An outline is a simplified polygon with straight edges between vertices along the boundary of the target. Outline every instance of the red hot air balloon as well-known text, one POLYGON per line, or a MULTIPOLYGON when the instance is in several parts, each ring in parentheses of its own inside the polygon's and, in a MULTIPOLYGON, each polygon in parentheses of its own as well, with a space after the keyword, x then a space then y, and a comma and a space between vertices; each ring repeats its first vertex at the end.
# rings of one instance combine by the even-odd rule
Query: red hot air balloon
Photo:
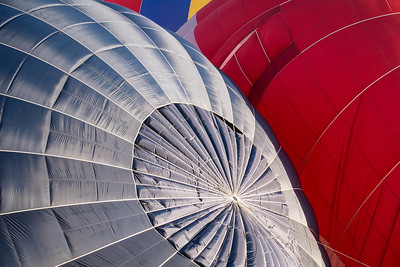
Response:
POLYGON ((230 76, 241 88, 250 101, 270 123, 280 142, 291 158, 299 175, 303 188, 315 211, 320 228, 320 234, 331 249, 329 254, 334 265, 344 263, 348 266, 395 266, 400 264, 400 122, 400 51, 400 1, 386 0, 325 0, 313 1, 307 0, 271 1, 259 0, 249 1, 233 0, 227 1, 215 0, 199 11, 193 19, 182 27, 178 32, 194 44, 217 66, 230 76))

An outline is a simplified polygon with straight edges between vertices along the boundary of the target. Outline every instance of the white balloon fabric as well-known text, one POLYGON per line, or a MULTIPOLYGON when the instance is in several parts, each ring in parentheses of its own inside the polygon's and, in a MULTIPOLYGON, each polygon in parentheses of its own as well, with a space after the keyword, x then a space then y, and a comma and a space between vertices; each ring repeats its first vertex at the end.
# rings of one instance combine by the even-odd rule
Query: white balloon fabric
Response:
POLYGON ((244 98, 234 84, 199 52, 180 37, 175 36, 138 14, 116 5, 87 0, 1 0, 0 6, 0 266, 9 266, 285 266, 321 266, 329 263, 317 241, 318 233, 313 212, 302 192, 293 168, 269 127, 244 98))

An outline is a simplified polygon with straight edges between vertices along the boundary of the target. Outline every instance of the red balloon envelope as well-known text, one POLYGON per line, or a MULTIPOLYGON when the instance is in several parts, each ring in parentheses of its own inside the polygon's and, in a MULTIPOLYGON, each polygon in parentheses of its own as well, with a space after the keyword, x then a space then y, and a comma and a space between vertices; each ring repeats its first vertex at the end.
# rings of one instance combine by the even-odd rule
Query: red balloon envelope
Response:
POLYGON ((241 88, 250 101, 268 120, 298 171, 304 190, 316 213, 320 228, 320 234, 331 249, 327 249, 334 266, 343 263, 349 266, 367 265, 374 266, 395 266, 400 264, 400 103, 400 1, 388 0, 320 0, 316 1, 296 0, 215 0, 197 13, 195 17, 181 28, 178 32, 197 46, 216 65, 229 75, 241 88))

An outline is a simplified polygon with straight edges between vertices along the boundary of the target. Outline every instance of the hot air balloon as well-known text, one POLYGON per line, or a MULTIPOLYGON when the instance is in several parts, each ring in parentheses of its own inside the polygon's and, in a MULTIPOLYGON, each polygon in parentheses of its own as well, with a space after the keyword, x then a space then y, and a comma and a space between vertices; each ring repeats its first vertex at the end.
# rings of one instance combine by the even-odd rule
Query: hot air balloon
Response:
POLYGON ((234 83, 185 40, 170 33, 143 16, 117 5, 106 6, 102 2, 89 0, 0 1, 0 186, 0 266, 223 266, 227 265, 252 266, 319 266, 330 265, 324 250, 318 243, 318 229, 313 212, 299 185, 298 178, 289 159, 264 120, 245 99, 234 83))
POLYGON ((322 238, 333 249, 328 252, 334 265, 344 263, 348 266, 397 266, 400 262, 400 176, 399 172, 400 152, 400 125, 398 120, 400 113, 400 83, 399 76, 400 52, 399 16, 400 6, 399 1, 334 1, 330 0, 314 1, 295 0, 289 1, 223 1, 215 0, 198 12, 191 22, 182 26, 178 32, 193 43, 217 66, 230 76, 257 109, 268 121, 293 163, 300 177, 301 184, 315 211, 322 238))
POLYGON ((172 1, 158 0, 104 0, 107 2, 114 3, 128 8, 141 14, 155 22, 159 25, 165 28, 175 32, 177 30, 200 9, 207 4, 211 0, 176 0, 172 1))

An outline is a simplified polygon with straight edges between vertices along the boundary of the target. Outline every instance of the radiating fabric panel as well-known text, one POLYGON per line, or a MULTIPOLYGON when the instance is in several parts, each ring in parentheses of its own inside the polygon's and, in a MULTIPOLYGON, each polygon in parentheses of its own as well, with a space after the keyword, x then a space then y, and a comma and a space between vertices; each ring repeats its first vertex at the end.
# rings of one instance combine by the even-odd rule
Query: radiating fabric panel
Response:
MULTIPOLYGON (((308 228, 303 210, 308 213, 312 210, 307 202, 292 191, 293 187, 300 191, 294 170, 290 167, 286 170, 284 165, 290 165, 283 151, 275 151, 275 157, 268 159, 263 155, 265 151, 259 149, 233 125, 225 122, 223 118, 194 106, 176 104, 161 108, 152 114, 144 123, 135 142, 135 154, 133 165, 138 198, 154 227, 182 254, 201 266, 220 265, 234 265, 269 266, 274 261, 264 257, 267 253, 283 266, 301 266, 304 260, 309 265, 318 265, 324 263, 309 255, 321 250, 317 245, 310 250, 301 240, 310 238, 312 234, 308 228)), ((318 231, 313 216, 307 216, 314 231, 318 231)), ((271 152, 274 148, 271 142, 268 146, 271 152)), ((269 136, 264 131, 265 139, 269 136)))

